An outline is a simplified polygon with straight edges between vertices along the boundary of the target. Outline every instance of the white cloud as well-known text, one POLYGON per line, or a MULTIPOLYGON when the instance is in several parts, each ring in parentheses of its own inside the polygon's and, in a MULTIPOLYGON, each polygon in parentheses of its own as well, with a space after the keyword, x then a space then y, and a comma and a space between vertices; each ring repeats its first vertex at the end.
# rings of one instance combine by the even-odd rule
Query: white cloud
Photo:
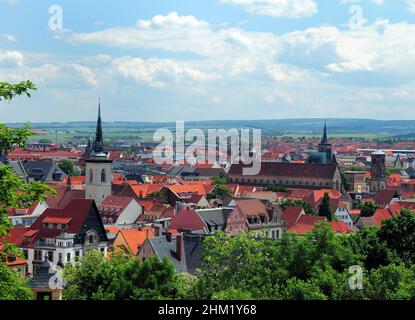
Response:
POLYGON ((154 59, 144 60, 139 58, 123 57, 125 58, 116 59, 112 62, 117 72, 121 75, 125 77, 134 79, 135 81, 145 83, 153 87, 163 87, 170 83, 181 84, 191 82, 202 83, 218 79, 218 75, 211 73, 206 73, 190 66, 186 63, 176 61, 167 59, 154 59))
POLYGON ((392 23, 387 20, 377 20, 376 22, 360 29, 354 30, 347 29, 343 30, 333 27, 310 28, 303 31, 295 32, 284 35, 283 39, 286 52, 299 54, 302 58, 317 61, 321 58, 322 53, 325 53, 327 62, 326 66, 329 71, 338 72, 351 72, 360 71, 390 73, 401 74, 410 74, 415 75, 415 67, 414 63, 415 49, 415 39, 413 35, 415 31, 415 25, 404 22, 398 23, 392 23))
POLYGON ((365 2, 367 1, 373 3, 371 4, 380 5, 384 4, 384 0, 341 0, 341 3, 346 4, 353 4, 365 2))
POLYGON ((413 13, 415 13, 415 0, 407 0, 408 5, 409 7, 409 11, 413 13))
POLYGON ((74 64, 72 65, 74 69, 74 70, 80 74, 84 79, 86 83, 92 86, 96 86, 97 85, 97 81, 92 71, 87 67, 83 66, 79 64, 74 64))
POLYGON ((0 34, 0 40, 2 39, 12 42, 16 42, 16 37, 14 35, 6 34, 0 34))
POLYGON ((267 67, 267 72, 270 77, 275 80, 279 82, 304 82, 313 81, 314 77, 312 76, 310 72, 304 69, 294 67, 289 65, 277 64, 272 64, 267 67))
POLYGON ((251 13, 261 15, 265 15, 275 17, 282 17, 295 19, 307 17, 310 17, 317 13, 318 9, 317 1, 313 0, 220 0, 221 4, 222 3, 230 4, 242 7, 245 11, 251 13))
POLYGON ((0 65, 5 64, 11 66, 22 66, 23 64, 23 55, 21 52, 13 50, 14 51, 1 51, 0 49, 0 65))

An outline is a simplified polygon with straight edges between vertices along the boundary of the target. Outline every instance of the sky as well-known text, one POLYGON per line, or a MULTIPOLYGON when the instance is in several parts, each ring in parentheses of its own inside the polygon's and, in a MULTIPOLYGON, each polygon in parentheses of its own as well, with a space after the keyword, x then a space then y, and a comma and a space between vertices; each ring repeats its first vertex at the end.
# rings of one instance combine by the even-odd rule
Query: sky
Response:
POLYGON ((135 0, 53 0, 0 0, 0 80, 14 83, 29 79, 39 87, 31 99, 20 97, 11 102, 0 102, 0 122, 41 122, 92 121, 96 118, 98 97, 102 98, 103 121, 126 121, 227 120, 305 118, 415 119, 415 0, 135 0))

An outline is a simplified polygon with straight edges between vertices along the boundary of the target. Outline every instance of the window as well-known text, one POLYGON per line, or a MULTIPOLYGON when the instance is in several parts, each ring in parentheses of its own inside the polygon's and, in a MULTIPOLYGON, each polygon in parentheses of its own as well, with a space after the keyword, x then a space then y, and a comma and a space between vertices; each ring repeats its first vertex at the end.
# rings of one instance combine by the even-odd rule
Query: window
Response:
POLYGON ((92 183, 93 183, 93 169, 90 169, 89 174, 89 182, 92 183))
POLYGON ((106 174, 105 169, 102 169, 101 174, 101 182, 105 183, 106 181, 106 174))
POLYGON ((38 261, 42 261, 42 250, 35 250, 34 253, 34 260, 38 261))
POLYGON ((62 253, 59 253, 58 256, 58 263, 62 264, 62 253))
POLYGON ((50 251, 48 253, 48 260, 51 262, 53 262, 53 253, 54 252, 50 251))
POLYGON ((71 253, 67 253, 67 262, 70 262, 71 260, 71 253))
POLYGON ((239 220, 239 216, 237 213, 234 218, 235 221, 239 220))
POLYGON ((229 231, 232 232, 232 228, 233 230, 232 226, 229 226, 229 231))

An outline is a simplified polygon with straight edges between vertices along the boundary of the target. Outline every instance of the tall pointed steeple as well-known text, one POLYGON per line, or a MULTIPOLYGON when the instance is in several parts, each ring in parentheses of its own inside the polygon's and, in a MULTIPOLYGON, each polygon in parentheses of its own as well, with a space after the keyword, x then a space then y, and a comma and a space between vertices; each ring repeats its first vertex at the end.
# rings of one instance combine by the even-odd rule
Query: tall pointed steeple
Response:
POLYGON ((105 152, 104 148, 104 144, 102 128, 101 111, 101 107, 100 102, 101 104, 101 99, 99 98, 98 112, 98 116, 96 128, 96 132, 95 139, 93 145, 93 149, 92 156, 95 157, 106 157, 107 155, 105 152))
POLYGON ((322 136, 321 144, 328 144, 328 138, 327 129, 327 125, 325 121, 324 127, 323 138, 322 136))

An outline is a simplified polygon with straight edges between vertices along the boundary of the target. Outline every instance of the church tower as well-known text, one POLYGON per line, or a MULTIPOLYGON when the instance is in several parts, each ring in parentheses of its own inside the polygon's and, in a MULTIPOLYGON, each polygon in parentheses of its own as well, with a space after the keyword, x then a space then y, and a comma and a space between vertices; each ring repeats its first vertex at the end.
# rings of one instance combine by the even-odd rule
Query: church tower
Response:
POLYGON ((386 154, 379 150, 371 154, 371 178, 370 191, 373 192, 377 192, 377 191, 386 189, 386 176, 387 178, 386 169, 386 154))
POLYGON ((327 129, 327 124, 325 123, 324 127, 323 136, 319 145, 318 146, 318 152, 326 154, 326 163, 329 163, 336 162, 335 158, 332 152, 332 145, 329 143, 327 129))
POLYGON ((101 111, 100 101, 99 100, 98 113, 98 118, 96 128, 96 133, 91 152, 90 157, 86 162, 86 199, 94 199, 97 205, 98 205, 107 197, 111 195, 112 174, 112 161, 108 159, 108 154, 105 150, 102 130, 101 111))

